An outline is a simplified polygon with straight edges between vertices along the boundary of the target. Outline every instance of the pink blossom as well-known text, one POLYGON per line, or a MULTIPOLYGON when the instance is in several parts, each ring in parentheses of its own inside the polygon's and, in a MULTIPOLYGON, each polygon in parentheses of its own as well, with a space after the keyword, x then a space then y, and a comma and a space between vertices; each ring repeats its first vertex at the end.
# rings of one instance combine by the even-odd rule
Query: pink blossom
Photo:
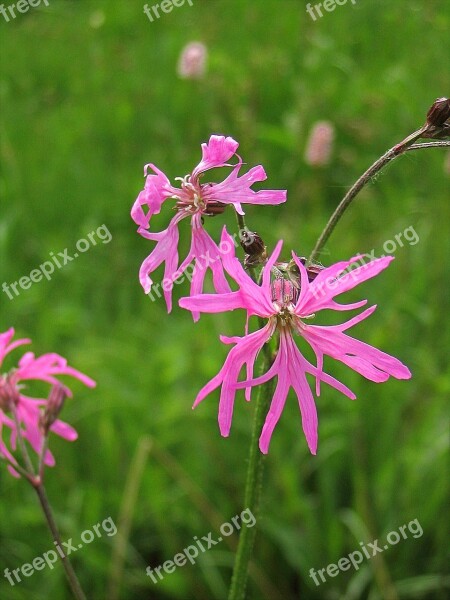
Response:
MULTIPOLYGON (((195 401, 194 407, 215 389, 221 386, 218 417, 221 434, 227 437, 230 432, 236 389, 246 389, 246 399, 250 400, 251 388, 266 382, 276 376, 277 384, 261 435, 259 445, 262 452, 267 453, 273 431, 281 415, 290 387, 294 389, 298 399, 304 433, 311 452, 316 454, 318 438, 316 406, 306 376, 311 374, 316 380, 316 395, 320 396, 320 383, 325 382, 353 400, 356 396, 351 390, 323 370, 323 356, 327 355, 345 364, 371 381, 384 382, 391 376, 400 379, 411 378, 411 373, 399 360, 365 343, 350 337, 345 331, 370 316, 377 307, 373 306, 340 325, 324 326, 310 324, 319 311, 326 309, 341 311, 356 309, 366 304, 366 300, 350 304, 338 304, 334 298, 380 273, 393 260, 392 256, 376 259, 364 264, 359 264, 360 256, 335 264, 320 271, 313 281, 309 280, 307 270, 297 256, 291 253, 299 275, 297 280, 286 276, 286 264, 276 263, 282 247, 280 240, 263 270, 261 286, 254 282, 244 270, 233 252, 223 256, 225 270, 239 285, 239 290, 221 294, 206 294, 180 299, 180 306, 189 310, 207 313, 217 313, 241 308, 247 311, 248 316, 256 315, 268 321, 263 328, 242 337, 221 337, 222 342, 234 345, 217 375, 201 389, 195 401), (279 336, 279 347, 275 360, 267 372, 259 377, 253 378, 254 364, 260 350, 276 332, 279 336), (311 346, 316 356, 316 367, 303 357, 294 341, 296 335, 303 337, 311 346), (245 365, 247 376, 245 381, 239 381, 239 374, 245 365)), ((222 241, 231 240, 224 227, 222 241)))
MULTIPOLYGON (((55 353, 48 353, 36 358, 32 352, 26 352, 19 361, 18 366, 7 374, 0 375, 0 454, 6 458, 11 465, 18 464, 2 439, 2 428, 5 426, 11 430, 10 441, 11 450, 16 450, 17 440, 17 431, 16 424, 12 417, 7 415, 11 412, 11 403, 14 403, 23 438, 27 440, 35 452, 39 453, 41 449, 42 435, 39 425, 40 416, 47 403, 46 399, 28 397, 22 392, 26 387, 23 382, 34 380, 39 380, 52 385, 60 384, 57 376, 66 375, 76 378, 88 387, 96 386, 95 381, 68 365, 66 359, 55 353)), ((11 342, 15 329, 11 328, 5 332, 0 334, 0 368, 6 355, 19 346, 30 343, 30 339, 21 339, 11 342)), ((55 420, 49 430, 69 441, 77 440, 77 432, 68 424, 59 420, 55 420)), ((56 463, 51 452, 47 451, 45 458, 45 465, 52 466, 56 463)), ((70 389, 64 386, 65 395, 72 397, 70 389)), ((17 471, 12 467, 8 468, 13 475, 18 476, 17 471)))
MULTIPOLYGON (((239 214, 243 214, 241 203, 265 205, 280 204, 286 200, 286 190, 267 190, 253 191, 250 186, 267 178, 266 173, 261 165, 253 167, 246 173, 239 175, 243 161, 236 153, 239 144, 230 137, 212 135, 207 143, 202 143, 202 159, 189 175, 176 179, 180 181, 180 187, 174 187, 164 173, 152 164, 145 165, 146 184, 132 207, 131 216, 138 226, 138 232, 144 237, 157 243, 150 255, 145 259, 141 267, 139 277, 145 293, 150 293, 153 282, 150 275, 160 264, 165 263, 163 290, 168 310, 171 311, 173 283, 186 269, 189 264, 196 261, 191 286, 191 293, 196 294, 201 293, 206 269, 210 268, 213 273, 214 288, 219 293, 227 293, 230 289, 224 274, 221 259, 222 253, 216 244, 203 227, 203 218, 222 213, 228 204, 232 204, 239 214), (159 213, 164 202, 169 199, 174 200, 176 213, 165 230, 158 232, 149 231, 151 217, 159 213), (178 265, 179 222, 187 217, 191 219, 192 240, 190 250, 186 258, 178 265), (201 178, 205 172, 218 167, 229 167, 232 171, 221 183, 201 183, 201 178), (233 165, 228 163, 236 155, 238 164, 233 165), (202 258, 207 266, 201 264, 202 258), (149 168, 154 173, 148 174, 149 168)), ((194 318, 199 317, 193 312, 194 318)))
POLYGON ((326 166, 330 161, 334 141, 335 131, 333 124, 327 121, 320 121, 315 123, 311 131, 306 145, 305 156, 305 161, 309 166, 319 167, 326 166))
POLYGON ((180 77, 187 79, 200 79, 205 75, 208 52, 206 46, 200 42, 189 42, 182 50, 179 58, 177 70, 180 77))

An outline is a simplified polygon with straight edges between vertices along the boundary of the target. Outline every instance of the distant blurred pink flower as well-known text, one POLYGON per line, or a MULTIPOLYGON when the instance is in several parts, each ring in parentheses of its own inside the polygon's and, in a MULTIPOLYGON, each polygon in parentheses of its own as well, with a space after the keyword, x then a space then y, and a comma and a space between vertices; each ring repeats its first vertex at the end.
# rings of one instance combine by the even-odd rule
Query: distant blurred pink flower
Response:
POLYGON ((332 123, 327 121, 318 121, 313 127, 311 131, 306 145, 305 156, 305 161, 308 165, 317 167, 326 166, 330 160, 333 147, 334 137, 334 127, 332 123))
MULTIPOLYGON (((238 213, 244 214, 240 203, 267 205, 279 204, 286 201, 286 190, 261 190, 256 192, 251 189, 252 184, 265 180, 267 176, 261 165, 253 167, 245 174, 238 176, 243 161, 236 153, 239 144, 231 137, 212 135, 207 143, 202 144, 202 159, 192 172, 183 178, 179 177, 174 179, 181 181, 180 187, 173 187, 164 173, 152 164, 145 165, 144 172, 146 179, 145 188, 140 193, 132 208, 131 215, 139 227, 137 232, 144 237, 157 243, 150 255, 145 259, 141 267, 139 277, 145 293, 150 293, 153 282, 149 275, 165 261, 164 281, 172 285, 162 285, 168 310, 171 311, 173 282, 184 272, 189 264, 195 260, 196 266, 200 258, 205 259, 206 267, 194 270, 191 286, 191 294, 197 294, 202 292, 206 268, 211 268, 215 290, 220 293, 228 292, 230 288, 224 274, 221 261, 217 259, 223 254, 203 227, 203 217, 223 213, 227 204, 232 204, 238 213), (149 231, 151 217, 160 212, 162 204, 168 199, 174 199, 176 213, 166 230, 154 233, 149 231), (192 240, 189 253, 180 266, 178 266, 178 223, 189 216, 191 220, 192 240), (218 167, 231 167, 231 173, 221 183, 201 183, 201 177, 205 172, 218 167), (228 161, 236 155, 238 163, 232 166, 228 161), (147 174, 150 168, 155 174, 147 174)), ((198 316, 194 311, 193 315, 196 320, 198 316)))
MULTIPOLYGON (((15 422, 10 416, 12 403, 14 403, 19 423, 23 426, 22 435, 30 444, 35 452, 39 453, 41 449, 42 435, 39 424, 42 411, 47 405, 47 399, 32 398, 25 396, 21 391, 26 387, 21 383, 28 380, 39 380, 52 385, 61 385, 56 376, 67 375, 76 378, 89 387, 95 387, 95 382, 87 376, 67 365, 67 361, 62 357, 54 353, 45 354, 37 358, 30 351, 22 356, 17 367, 6 374, 0 375, 0 453, 12 464, 17 464, 2 438, 2 429, 4 425, 11 430, 10 445, 12 450, 16 450, 17 436, 17 430, 15 422)), ((11 328, 5 332, 0 334, 0 368, 6 355, 19 346, 30 343, 30 339, 21 339, 11 342, 15 329, 11 328)), ((69 441, 74 441, 77 437, 77 433, 72 427, 60 420, 55 420, 50 427, 50 431, 69 441)), ((52 467, 55 463, 54 457, 48 450, 45 457, 45 464, 52 467)), ((70 389, 64 386, 65 395, 72 396, 70 389)), ((8 468, 14 476, 19 476, 12 466, 8 468)))
MULTIPOLYGON (((283 244, 280 240, 264 268, 261 285, 256 284, 244 270, 232 252, 223 257, 225 270, 238 284, 240 290, 223 294, 206 294, 180 299, 180 306, 189 310, 207 313, 219 313, 240 308, 246 310, 249 316, 255 315, 269 320, 262 329, 241 337, 220 337, 223 343, 234 344, 221 370, 198 394, 194 407, 220 385, 219 425, 222 436, 228 436, 230 431, 236 390, 246 388, 246 399, 249 400, 252 387, 266 382, 276 376, 278 381, 258 445, 263 453, 267 453, 273 431, 281 415, 290 387, 296 391, 305 435, 311 453, 316 454, 318 436, 317 431, 318 422, 315 404, 306 376, 313 375, 316 381, 316 395, 320 396, 320 381, 326 382, 353 400, 355 395, 349 388, 323 371, 323 358, 327 355, 345 364, 371 381, 384 382, 391 376, 400 379, 411 378, 411 372, 397 359, 344 333, 348 329, 370 316, 376 307, 372 306, 346 322, 332 326, 308 325, 319 311, 326 309, 341 311, 359 308, 366 304, 366 300, 346 305, 335 302, 334 297, 379 274, 393 260, 392 256, 377 259, 346 272, 361 256, 323 268, 311 283, 305 267, 296 255, 292 255, 300 274, 298 284, 282 276, 282 271, 275 266, 283 244), (256 358, 263 346, 277 331, 280 338, 279 349, 271 368, 263 375, 254 379, 253 371, 256 358), (317 358, 317 367, 303 357, 294 341, 295 336, 303 337, 312 348, 317 358), (239 374, 246 365, 247 380, 238 382, 239 374), (274 266, 276 278, 272 279, 274 266)), ((222 236, 223 242, 231 239, 224 228, 222 236)))
POLYGON ((448 175, 450 175, 450 150, 446 155, 444 165, 444 172, 448 175))
POLYGON ((205 75, 208 55, 208 51, 206 46, 203 43, 194 41, 187 44, 182 50, 179 58, 177 70, 179 77, 187 79, 200 79, 205 75))

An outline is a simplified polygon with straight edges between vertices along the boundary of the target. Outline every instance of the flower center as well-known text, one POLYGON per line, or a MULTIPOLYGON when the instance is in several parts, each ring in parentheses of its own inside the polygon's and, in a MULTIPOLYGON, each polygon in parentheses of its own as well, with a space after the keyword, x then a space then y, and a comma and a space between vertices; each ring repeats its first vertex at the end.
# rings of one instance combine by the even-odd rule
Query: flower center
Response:
POLYGON ((282 277, 277 277, 271 282, 272 302, 277 312, 277 317, 278 323, 284 326, 292 321, 295 316, 293 313, 294 306, 298 298, 299 291, 292 282, 282 277))
POLYGON ((210 183, 200 185, 197 181, 193 182, 190 175, 186 175, 184 178, 180 177, 174 179, 181 181, 181 193, 173 196, 177 200, 175 208, 179 211, 184 211, 190 214, 200 213, 209 216, 214 216, 224 212, 226 205, 218 201, 210 200, 205 197, 204 190, 215 185, 210 183))

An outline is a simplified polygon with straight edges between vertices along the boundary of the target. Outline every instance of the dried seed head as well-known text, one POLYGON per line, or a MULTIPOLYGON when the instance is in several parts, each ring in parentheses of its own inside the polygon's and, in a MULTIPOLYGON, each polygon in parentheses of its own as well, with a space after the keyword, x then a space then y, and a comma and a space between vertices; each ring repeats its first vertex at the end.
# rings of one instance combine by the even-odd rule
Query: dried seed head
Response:
POLYGON ((445 123, 450 117, 450 99, 443 97, 435 100, 435 101, 428 111, 427 114, 427 124, 437 127, 443 127, 445 123))

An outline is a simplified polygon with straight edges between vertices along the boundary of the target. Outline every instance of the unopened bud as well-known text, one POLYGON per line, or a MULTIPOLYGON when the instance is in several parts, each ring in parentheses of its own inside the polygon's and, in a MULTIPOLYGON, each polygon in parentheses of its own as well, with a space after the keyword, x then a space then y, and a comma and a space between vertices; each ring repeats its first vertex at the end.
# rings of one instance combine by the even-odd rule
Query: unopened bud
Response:
POLYGON ((9 381, 8 377, 0 377, 0 410, 6 412, 10 411, 13 403, 17 404, 19 400, 19 394, 15 386, 9 381))
POLYGON ((265 262, 267 258, 267 254, 266 247, 261 237, 256 232, 252 232, 246 229, 242 229, 239 233, 241 247, 242 247, 246 255, 244 261, 244 267, 251 267, 265 262))
POLYGON ((240 231, 240 243, 242 247, 246 254, 253 256, 257 256, 264 253, 266 248, 262 239, 256 232, 252 232, 248 230, 244 229, 240 231))
POLYGON ((427 116, 427 124, 437 127, 443 127, 445 123, 450 117, 450 99, 443 97, 435 100, 435 101, 428 111, 427 116))
POLYGON ((57 420, 57 418, 62 409, 65 400, 68 395, 67 389, 62 384, 58 383, 52 387, 44 411, 40 416, 39 425, 41 432, 46 436, 52 424, 57 420))
MULTIPOLYGON (((319 263, 313 263, 307 266, 307 261, 306 257, 298 257, 301 264, 305 266, 307 272, 309 283, 313 282, 317 276, 325 267, 319 263)), ((296 282, 300 285, 300 272, 298 267, 296 263, 292 260, 289 264, 287 269, 290 279, 296 282)))

